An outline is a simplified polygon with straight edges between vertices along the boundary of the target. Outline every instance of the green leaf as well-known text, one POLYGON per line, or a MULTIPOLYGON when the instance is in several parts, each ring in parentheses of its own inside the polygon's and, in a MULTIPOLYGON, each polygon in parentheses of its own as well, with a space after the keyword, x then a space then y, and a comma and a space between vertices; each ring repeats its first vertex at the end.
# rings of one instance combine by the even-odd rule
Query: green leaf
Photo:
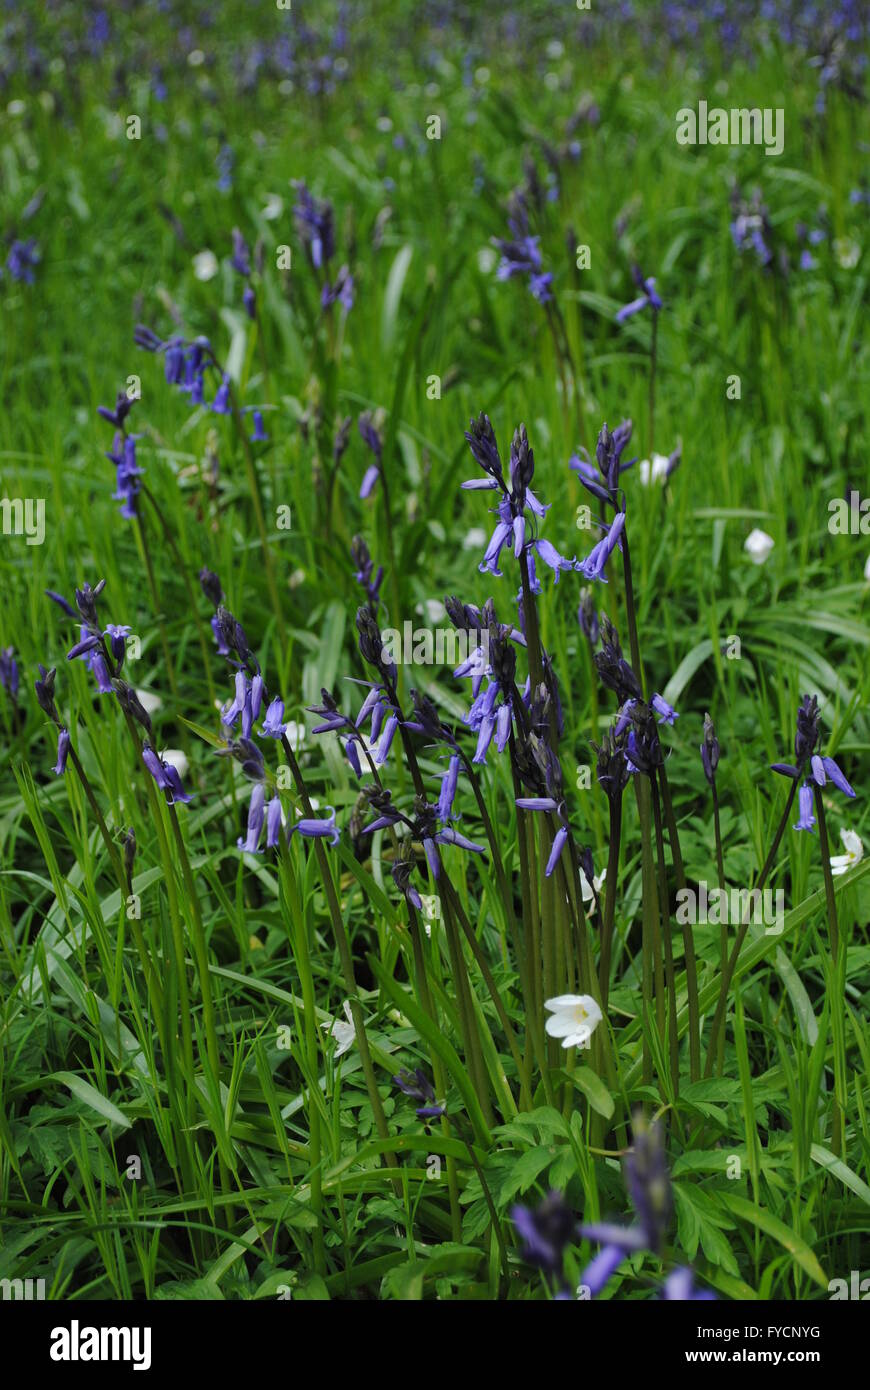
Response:
POLYGON ((613 1098, 599 1075, 588 1066, 581 1066, 569 1075, 574 1084, 586 1097, 592 1109, 604 1118, 609 1120, 613 1115, 615 1106, 613 1098))
POLYGON ((746 1198, 735 1193, 719 1192, 720 1200, 737 1216, 749 1221, 781 1244, 806 1273, 823 1288, 828 1289, 828 1280, 815 1255, 806 1242, 778 1218, 746 1198))
POLYGON ((57 1081, 69 1088, 72 1093, 107 1121, 118 1125, 125 1130, 131 1128, 131 1123, 121 1110, 105 1097, 90 1084, 70 1071, 56 1072, 50 1079, 57 1081))
POLYGON ((813 1144, 809 1150, 814 1161, 838 1177, 841 1182, 870 1206, 870 1186, 859 1177, 846 1163, 818 1144, 813 1144))
POLYGON ((395 343, 398 315, 403 289, 413 252, 412 244, 405 244, 399 250, 390 269, 383 304, 381 328, 381 343, 382 351, 385 356, 391 352, 395 343))

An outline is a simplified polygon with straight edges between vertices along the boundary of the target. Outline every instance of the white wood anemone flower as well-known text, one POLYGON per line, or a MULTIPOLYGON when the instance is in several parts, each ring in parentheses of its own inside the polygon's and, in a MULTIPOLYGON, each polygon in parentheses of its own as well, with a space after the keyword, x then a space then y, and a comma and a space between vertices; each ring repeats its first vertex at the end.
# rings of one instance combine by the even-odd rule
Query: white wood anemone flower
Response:
MULTIPOLYGON (((594 875, 593 880, 591 885, 582 868, 580 870, 581 889, 582 899, 584 903, 595 901, 597 907, 597 900, 599 896, 606 877, 606 866, 600 875, 594 875)), ((590 911, 595 912, 594 907, 590 911)))
POLYGON ((343 1009, 347 1022, 338 1019, 324 1022, 321 1025, 336 1042, 335 1057, 339 1057, 349 1050, 355 1040, 355 1031, 349 1001, 344 1001, 343 1009))
POLYGON ((832 875, 836 876, 844 874, 863 858, 863 843, 856 832, 845 828, 840 830, 840 837, 846 852, 841 855, 831 856, 830 861, 832 875))
POLYGON ((545 1001, 545 1007, 553 1015, 546 1020, 546 1033, 552 1037, 561 1039, 563 1048, 577 1047, 586 1048, 595 1029, 602 1020, 602 1012, 595 999, 587 995, 561 995, 545 1001))
POLYGON ((755 564, 760 565, 765 563, 775 545, 774 539, 768 534, 759 528, 754 528, 744 542, 744 549, 755 564))

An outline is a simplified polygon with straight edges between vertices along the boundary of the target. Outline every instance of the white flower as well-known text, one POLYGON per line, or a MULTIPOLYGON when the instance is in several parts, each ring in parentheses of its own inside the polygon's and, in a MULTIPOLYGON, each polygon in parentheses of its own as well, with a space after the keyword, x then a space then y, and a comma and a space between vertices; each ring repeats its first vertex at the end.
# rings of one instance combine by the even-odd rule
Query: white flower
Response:
POLYGON ((150 715, 162 707, 162 699, 158 696, 142 689, 137 689, 135 693, 145 712, 150 715))
POLYGON ((581 867, 580 872, 582 898, 583 902, 590 902, 599 895, 607 873, 606 866, 600 875, 594 875, 592 885, 590 883, 581 867))
POLYGON ((870 556, 868 556, 864 569, 864 577, 866 582, 870 583, 870 556))
POLYGON ((343 1008, 347 1023, 338 1019, 321 1023, 322 1028, 328 1030, 330 1035, 336 1041, 335 1058, 339 1057, 349 1050, 355 1040, 355 1031, 349 1002, 345 1001, 343 1008))
POLYGON ((268 221, 275 220, 282 214, 284 207, 284 201, 279 195, 272 193, 267 195, 267 200, 262 212, 263 218, 268 221))
POLYGON ((193 259, 193 268, 195 277, 202 282, 211 280, 218 272, 219 266, 217 258, 211 250, 206 249, 198 253, 193 259))
POLYGON ((463 550, 473 550, 478 549, 486 545, 488 538, 487 534, 483 528, 472 528, 466 535, 462 543, 463 550))
POLYGON ((859 245, 853 240, 846 238, 840 238, 833 241, 833 250, 840 266, 846 269, 851 269, 855 267, 860 259, 861 251, 859 245))
POLYGON ((775 543, 772 537, 757 527, 751 531, 744 544, 744 548, 754 563, 760 565, 765 563, 775 543))
POLYGON ((174 767, 182 778, 186 775, 189 765, 188 759, 186 755, 182 750, 172 748, 168 748, 161 751, 160 756, 163 761, 174 767))
POLYGON ((857 833, 851 830, 841 829, 840 834, 846 853, 842 855, 832 856, 830 860, 831 871, 834 876, 842 875, 861 860, 863 856, 863 844, 857 833))
POLYGON ((447 616, 446 609, 442 601, 437 599, 426 599, 423 604, 417 606, 417 611, 425 615, 432 624, 438 624, 447 616))
POLYGON ((554 1015, 546 1021, 546 1033, 552 1037, 562 1039, 562 1047, 569 1048, 575 1046, 583 1048, 588 1046, 592 1034, 602 1019, 601 1009, 596 1001, 589 995, 561 995, 545 1001, 545 1008, 554 1015))
POLYGON ((669 458, 660 454, 653 453, 651 461, 647 459, 641 460, 639 464, 639 473, 641 484, 647 486, 666 480, 669 466, 669 458))
POLYGON ((286 725, 285 734, 291 748, 294 753, 298 751, 304 745, 306 738, 306 732, 304 723, 298 723, 291 720, 286 725))

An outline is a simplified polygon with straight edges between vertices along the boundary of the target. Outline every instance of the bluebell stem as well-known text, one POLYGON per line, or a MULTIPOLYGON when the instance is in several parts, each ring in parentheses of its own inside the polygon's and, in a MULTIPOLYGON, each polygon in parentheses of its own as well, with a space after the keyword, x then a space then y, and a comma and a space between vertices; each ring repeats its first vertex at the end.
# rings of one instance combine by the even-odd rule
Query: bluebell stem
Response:
POLYGON ((113 685, 114 690, 119 703, 124 711, 137 721, 150 735, 152 731, 151 720, 134 689, 123 680, 116 678, 113 685))
POLYGON ((59 729, 58 744, 57 761, 53 770, 56 775, 60 775, 65 772, 70 740, 70 735, 66 728, 59 729))

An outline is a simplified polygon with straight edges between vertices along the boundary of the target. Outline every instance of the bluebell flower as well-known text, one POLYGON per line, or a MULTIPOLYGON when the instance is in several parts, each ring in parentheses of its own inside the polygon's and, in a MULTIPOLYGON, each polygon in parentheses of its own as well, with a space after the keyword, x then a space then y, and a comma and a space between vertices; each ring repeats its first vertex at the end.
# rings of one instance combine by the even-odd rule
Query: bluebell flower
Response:
POLYGON ((605 422, 599 432, 596 447, 596 464, 592 463, 586 450, 582 448, 569 460, 569 467, 576 472, 582 485, 599 500, 609 503, 618 509, 617 490, 621 474, 634 465, 635 459, 622 463, 622 454, 630 441, 633 429, 632 421, 626 419, 611 432, 605 422))
POLYGON ((443 822, 449 822, 452 818, 452 810, 458 783, 458 778, 460 763, 460 758, 458 754, 453 754, 450 758, 447 771, 443 775, 436 813, 439 820, 443 822))
POLYGON ((60 775, 65 772, 70 740, 70 736, 66 727, 59 730, 58 740, 57 761, 53 770, 56 775, 60 775))
POLYGON ((257 311, 257 304, 256 293, 251 285, 246 285, 243 292, 243 306, 248 317, 252 321, 256 319, 257 311))
POLYGON ((622 323, 639 312, 648 307, 656 313, 663 307, 663 303, 655 289, 656 282, 655 277, 644 277, 639 267, 635 264, 632 268, 632 274, 636 284, 641 293, 637 298, 622 307, 616 315, 616 321, 622 323))
POLYGON ((40 256, 35 239, 30 238, 25 241, 17 239, 12 242, 6 262, 6 270, 12 278, 20 283, 33 284, 35 280, 35 267, 39 264, 40 256))
POLYGON ((559 1279, 563 1277, 564 1258, 567 1250, 577 1236, 576 1218, 560 1193, 551 1190, 535 1209, 516 1204, 509 1213, 521 1240, 521 1255, 526 1262, 559 1279))
POLYGON ((255 854, 259 852, 258 845, 265 817, 265 789, 262 783, 256 783, 252 790, 248 810, 246 835, 244 839, 239 837, 237 843, 239 849, 245 852, 255 854))
POLYGON ((225 142, 220 148, 215 161, 218 172, 217 186, 220 191, 227 192, 233 188, 233 176, 235 157, 231 146, 225 142))
POLYGON ((422 1069, 416 1068, 412 1074, 406 1067, 391 1078, 402 1092, 421 1104, 416 1110, 417 1117, 423 1119, 437 1118, 444 1113, 444 1107, 435 1104, 435 1091, 422 1069))
POLYGON ((330 815, 328 819, 301 818, 292 825, 289 831, 288 838, 297 832, 308 838, 315 838, 328 839, 331 845, 337 844, 340 838, 340 833, 335 823, 335 810, 329 807, 330 815))
POLYGON ((10 646, 0 651, 0 683, 14 701, 16 701, 19 687, 19 670, 14 653, 14 647, 10 646))
POLYGON ((265 432, 263 417, 261 410, 257 408, 251 408, 254 429, 252 433, 249 437, 252 442, 268 442, 270 436, 265 432))
POLYGON ((584 560, 577 563, 576 567, 588 580, 599 580, 607 584, 605 565, 619 542, 625 525, 625 511, 618 511, 613 522, 602 539, 584 560))
POLYGON ((142 759, 147 769, 160 789, 164 791, 167 803, 171 805, 178 801, 188 802, 192 799, 184 790, 179 773, 175 767, 161 759, 149 743, 145 742, 142 748, 142 759))
POLYGON ((262 736, 281 739, 287 726, 283 723, 284 707, 284 701, 276 696, 269 704, 266 713, 260 732, 262 736))
POLYGON ((371 493, 380 476, 382 457, 383 441, 370 412, 366 411, 360 414, 358 421, 359 432, 365 442, 374 455, 376 462, 368 467, 365 473, 359 494, 361 499, 367 498, 371 493))
POLYGON ((122 429, 127 416, 131 411, 134 401, 123 391, 118 391, 114 408, 98 406, 97 413, 117 429, 122 429))
POLYGON ((700 1290, 695 1287, 693 1271, 688 1267, 680 1267, 670 1273, 663 1284, 660 1296, 665 1301, 715 1301, 715 1294, 708 1290, 700 1290))
POLYGON ((313 266, 317 269, 321 268, 333 257, 335 246, 334 242, 333 209, 329 202, 315 200, 302 180, 295 180, 293 186, 297 195, 297 201, 294 207, 294 215, 298 231, 313 266))
POLYGON ((720 748, 713 723, 709 715, 705 713, 704 720, 704 741, 700 747, 702 765, 706 779, 711 787, 715 784, 715 776, 719 761, 720 753, 720 748))
POLYGON ((383 577, 383 567, 379 566, 374 574, 374 564, 365 541, 361 536, 355 535, 351 543, 351 558, 355 568, 355 581, 365 589, 372 611, 376 613, 380 602, 379 592, 383 577))
POLYGON ((278 846, 281 827, 281 806, 279 796, 274 796, 269 802, 266 809, 266 848, 272 848, 278 846))
POLYGON ((68 601, 61 595, 54 591, 48 590, 44 590, 45 594, 53 600, 64 612, 68 616, 75 619, 77 614, 68 601))
POLYGON ((138 467, 136 456, 136 440, 141 436, 131 435, 124 435, 119 432, 115 437, 112 450, 105 456, 116 466, 116 490, 112 498, 122 502, 121 515, 127 519, 136 518, 138 511, 136 499, 141 489, 140 479, 144 470, 138 467))
POLYGON ((230 399, 230 378, 228 373, 224 373, 222 379, 211 408, 215 413, 222 414, 230 414, 232 409, 230 399))
POLYGON ((794 830, 799 830, 812 832, 816 822, 813 813, 814 795, 812 785, 808 782, 804 782, 799 789, 799 819, 793 826, 794 830))
POLYGON ((109 623, 104 631, 103 635, 109 639, 109 648, 119 671, 124 661, 126 649, 126 637, 130 635, 131 628, 126 625, 118 625, 109 623))
POLYGON ((511 199, 508 218, 509 238, 493 238, 493 243, 502 255, 495 274, 498 281, 509 280, 519 275, 528 277, 528 287, 533 296, 542 304, 551 301, 552 273, 543 271, 539 245, 540 237, 529 234, 528 212, 523 194, 518 191, 511 199))
POLYGON ((48 670, 41 664, 38 665, 40 676, 35 682, 34 686, 37 702, 45 714, 59 727, 61 726, 55 702, 54 695, 56 672, 55 667, 48 670))
POLYGON ((335 281, 332 285, 325 281, 321 293, 321 306, 325 309, 336 303, 340 305, 345 315, 349 314, 354 302, 354 281, 347 265, 342 265, 337 273, 335 281))
POLYGON ((233 269, 242 276, 247 277, 251 274, 250 251, 247 243, 239 228, 235 227, 232 230, 232 249, 231 264, 233 269))

